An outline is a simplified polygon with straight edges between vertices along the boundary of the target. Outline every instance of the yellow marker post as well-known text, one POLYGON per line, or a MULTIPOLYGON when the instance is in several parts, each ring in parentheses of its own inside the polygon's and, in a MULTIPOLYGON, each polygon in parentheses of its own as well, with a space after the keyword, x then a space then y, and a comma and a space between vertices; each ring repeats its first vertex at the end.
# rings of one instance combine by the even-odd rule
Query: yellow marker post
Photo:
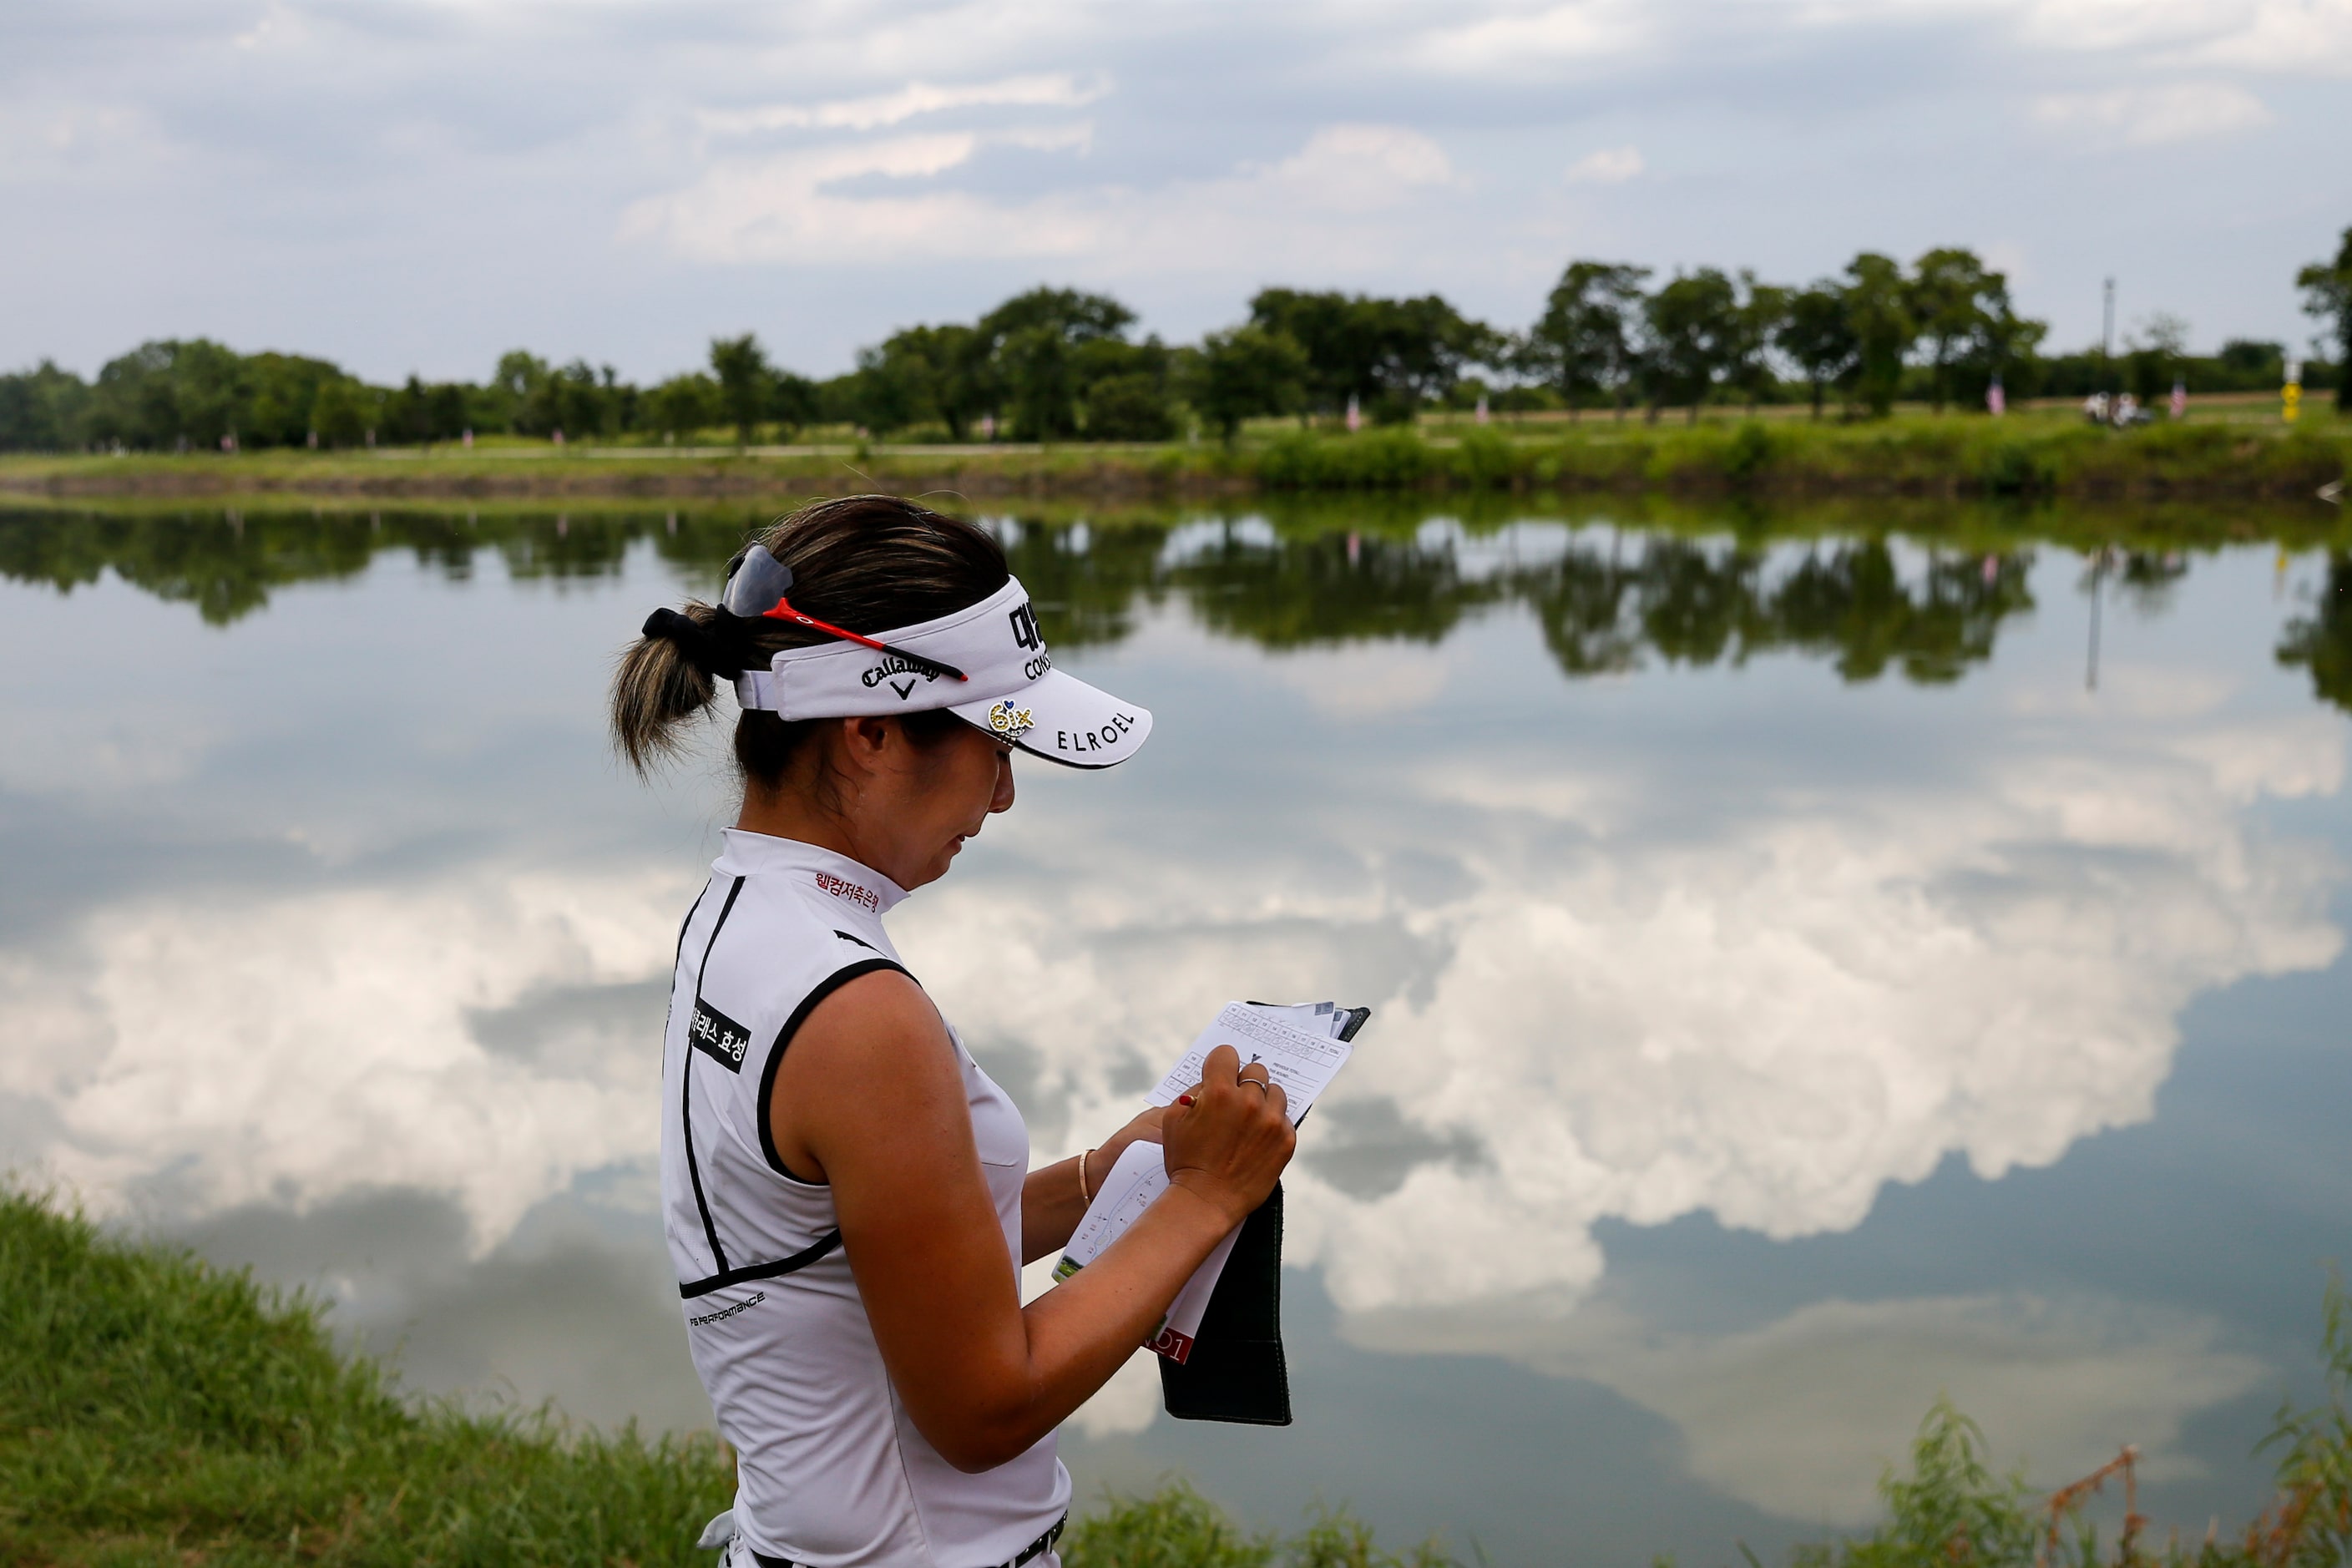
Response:
POLYGON ((2292 424, 2297 420, 2302 393, 2300 382, 2301 365, 2299 361, 2290 358, 2285 362, 2284 384, 2282 393, 2282 416, 2284 423, 2292 424))

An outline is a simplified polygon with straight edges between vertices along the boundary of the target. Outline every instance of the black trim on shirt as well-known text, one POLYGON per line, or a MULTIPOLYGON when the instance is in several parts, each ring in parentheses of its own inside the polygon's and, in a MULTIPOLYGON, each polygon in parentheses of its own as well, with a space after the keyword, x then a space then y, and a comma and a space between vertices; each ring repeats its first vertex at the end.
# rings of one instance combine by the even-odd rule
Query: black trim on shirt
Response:
MULTIPOLYGON (((690 1047, 685 1051, 681 1075, 681 1108, 684 1147, 693 1192, 715 1267, 723 1277, 728 1268, 699 1173, 691 1127, 691 1064, 696 1053, 690 1047)), ((698 968, 693 1004, 699 1009, 705 972, 719 935, 733 908, 747 879, 740 876, 735 878, 717 919, 698 968)))
POLYGON ((681 922, 674 952, 671 995, 666 1005, 664 1026, 664 1034, 666 1038, 674 1010, 676 973, 678 963, 682 958, 683 943, 691 921, 709 890, 710 883, 707 880, 705 888, 698 892, 687 915, 681 922))
POLYGON ((771 1106, 776 1071, 788 1044, 814 1008, 847 982, 885 969, 912 977, 904 966, 892 960, 878 957, 848 964, 826 976, 807 994, 780 1030, 764 1064, 758 1090, 757 1121, 761 1151, 770 1166, 778 1173, 803 1185, 817 1186, 825 1184, 798 1176, 786 1166, 778 1153, 771 1123, 771 1106))
MULTIPOLYGON (((1022 1568, 1053 1548, 1066 1528, 1068 1518, 1066 1510, 1058 1521, 1018 1553, 997 1568, 1022 1568)), ((806 1568, 793 1560, 751 1551, 751 1554, 758 1568, 806 1568)))
POLYGON ((704 889, 698 892, 686 917, 681 922, 675 946, 673 966, 674 972, 678 962, 682 959, 683 944, 694 916, 708 895, 711 883, 707 881, 704 889))
POLYGON ((841 1245, 841 1233, 836 1227, 804 1249, 779 1261, 740 1267, 678 1286, 682 1299, 692 1300, 739 1283, 776 1278, 797 1271, 824 1258, 841 1245))

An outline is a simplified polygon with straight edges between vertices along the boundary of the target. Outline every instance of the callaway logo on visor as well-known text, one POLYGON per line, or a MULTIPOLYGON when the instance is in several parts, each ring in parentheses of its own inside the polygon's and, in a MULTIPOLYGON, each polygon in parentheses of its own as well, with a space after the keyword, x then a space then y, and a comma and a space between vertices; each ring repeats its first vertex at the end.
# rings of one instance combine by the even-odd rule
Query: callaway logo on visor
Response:
MULTIPOLYGON (((978 604, 931 621, 870 634, 840 632, 847 639, 777 652, 765 670, 746 670, 734 683, 742 706, 774 711, 788 720, 886 714, 945 708, 998 739, 1037 755, 1078 767, 1107 768, 1135 753, 1150 732, 1151 714, 1055 668, 1030 596, 1015 577, 978 604)), ((730 609, 740 596, 747 606, 786 574, 778 567, 761 588, 739 595, 730 583, 730 609)), ((797 624, 832 629, 793 611, 797 624)))

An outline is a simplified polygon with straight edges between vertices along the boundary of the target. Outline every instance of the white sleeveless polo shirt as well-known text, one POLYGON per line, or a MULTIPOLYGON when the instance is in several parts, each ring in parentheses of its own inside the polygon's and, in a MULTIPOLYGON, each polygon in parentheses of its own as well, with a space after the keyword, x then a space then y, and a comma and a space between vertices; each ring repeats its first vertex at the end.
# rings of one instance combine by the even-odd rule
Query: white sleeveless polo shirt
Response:
MULTIPOLYGON (((885 877, 838 854, 794 841, 730 828, 711 878, 681 928, 664 1048, 662 1176, 666 1231, 681 1292, 692 1358, 713 1405, 720 1435, 738 1451, 739 1486, 733 1518, 741 1546, 812 1568, 908 1564, 928 1568, 986 1568, 1013 1560, 1066 1512, 1072 1487, 1051 1435, 1007 1464, 977 1475, 958 1472, 918 1432, 890 1383, 843 1250, 829 1188, 793 1177, 777 1157, 764 1112, 778 1064, 799 1025, 824 997, 856 975, 901 967, 880 916, 907 895, 885 877)), ((982 1071, 950 1025, 982 1166, 1016 1274, 1029 1148, 1025 1124, 1009 1098, 982 1071)))

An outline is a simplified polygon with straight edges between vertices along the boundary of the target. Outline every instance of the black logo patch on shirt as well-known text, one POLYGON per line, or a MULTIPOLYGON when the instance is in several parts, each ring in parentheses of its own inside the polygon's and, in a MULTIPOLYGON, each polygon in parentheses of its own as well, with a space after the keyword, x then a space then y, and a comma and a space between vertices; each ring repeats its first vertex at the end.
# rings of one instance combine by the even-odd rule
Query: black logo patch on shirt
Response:
POLYGON ((698 997, 688 1024, 688 1043, 732 1072, 740 1073, 751 1039, 747 1028, 698 997))

